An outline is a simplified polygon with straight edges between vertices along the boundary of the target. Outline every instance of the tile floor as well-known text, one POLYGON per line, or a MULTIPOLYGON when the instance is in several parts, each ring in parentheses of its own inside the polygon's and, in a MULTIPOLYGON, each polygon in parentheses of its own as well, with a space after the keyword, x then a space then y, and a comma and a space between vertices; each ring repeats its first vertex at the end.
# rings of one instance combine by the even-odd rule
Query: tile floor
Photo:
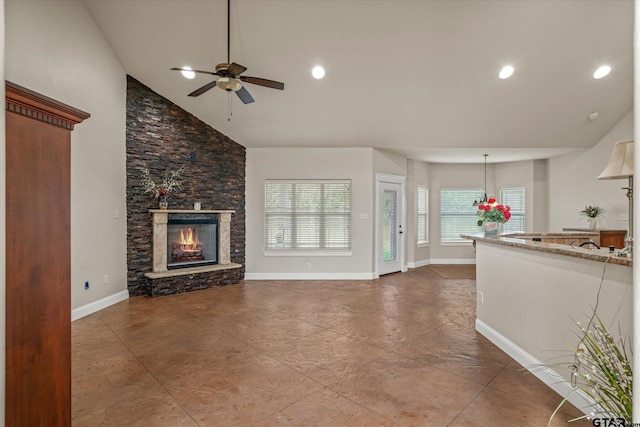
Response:
MULTIPOLYGON (((155 298, 135 297, 72 323, 73 426, 507 426, 544 426, 561 398, 531 375, 520 370, 520 366, 474 330, 475 304, 475 280, 466 279, 444 279, 424 267, 370 281, 252 281, 195 292, 155 298)), ((553 426, 564 426, 579 412, 568 406, 554 418, 553 426)), ((592 423, 580 420, 570 426, 586 426, 592 423)))

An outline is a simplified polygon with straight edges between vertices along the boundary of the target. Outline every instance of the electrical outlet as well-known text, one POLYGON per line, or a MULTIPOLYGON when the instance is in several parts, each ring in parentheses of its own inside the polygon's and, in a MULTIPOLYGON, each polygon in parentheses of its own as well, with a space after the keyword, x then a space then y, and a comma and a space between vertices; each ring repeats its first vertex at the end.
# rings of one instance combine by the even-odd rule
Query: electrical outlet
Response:
POLYGON ((485 303, 484 302, 483 292, 479 292, 478 295, 479 303, 481 304, 485 303))
POLYGON ((311 269, 311 262, 307 262, 307 269, 311 269))
POLYGON ((89 290, 90 286, 89 281, 85 281, 84 284, 84 288, 85 290, 89 290))
POLYGON ((108 275, 104 275, 104 285, 108 285, 109 281, 109 277, 108 275))

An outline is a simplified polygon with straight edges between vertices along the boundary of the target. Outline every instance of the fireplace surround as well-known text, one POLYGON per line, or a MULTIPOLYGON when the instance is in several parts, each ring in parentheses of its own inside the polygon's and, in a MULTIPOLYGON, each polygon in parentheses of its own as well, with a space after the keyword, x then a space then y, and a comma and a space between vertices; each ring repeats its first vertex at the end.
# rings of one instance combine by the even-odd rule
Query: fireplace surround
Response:
MULTIPOLYGON (((153 272, 144 274, 151 281, 180 276, 191 276, 195 274, 242 268, 242 265, 231 262, 230 255, 231 232, 230 227, 231 215, 236 213, 232 210, 184 210, 162 209, 153 209, 149 211, 153 217, 153 272), (177 220, 181 222, 190 222, 196 225, 203 222, 215 223, 217 233, 216 251, 215 260, 205 263, 192 262, 181 268, 170 268, 174 263, 170 249, 174 246, 168 241, 169 234, 170 215, 173 219, 172 223, 177 220), (205 221, 208 217, 212 221, 205 221)), ((198 246, 188 246, 188 250, 199 251, 198 246)), ((149 286, 153 289, 153 283, 149 286)), ((155 292, 149 292, 153 296, 155 292)))

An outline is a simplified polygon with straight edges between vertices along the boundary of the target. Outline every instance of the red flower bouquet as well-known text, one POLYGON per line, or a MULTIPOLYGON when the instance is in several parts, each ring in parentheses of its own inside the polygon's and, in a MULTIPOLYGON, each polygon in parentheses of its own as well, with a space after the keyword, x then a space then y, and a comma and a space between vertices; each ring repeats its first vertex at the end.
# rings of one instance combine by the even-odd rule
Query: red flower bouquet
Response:
POLYGON ((478 221, 478 226, 482 226, 482 224, 486 221, 503 223, 508 222, 511 216, 510 209, 509 205, 504 205, 498 204, 495 198, 491 197, 487 202, 484 202, 479 205, 477 215, 480 219, 478 221))

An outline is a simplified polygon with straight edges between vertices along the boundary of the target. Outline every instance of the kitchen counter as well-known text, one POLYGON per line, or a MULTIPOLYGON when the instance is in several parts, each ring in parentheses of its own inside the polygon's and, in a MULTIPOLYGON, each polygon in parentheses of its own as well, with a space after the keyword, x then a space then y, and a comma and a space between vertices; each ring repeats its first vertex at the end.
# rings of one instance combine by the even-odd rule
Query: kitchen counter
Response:
POLYGON ((632 337, 632 276, 631 259, 610 254, 608 249, 588 249, 555 242, 589 235, 562 232, 517 234, 486 237, 482 234, 461 236, 473 240, 476 251, 476 330, 553 389, 583 411, 589 411, 591 402, 583 400, 568 383, 569 374, 562 362, 571 362, 579 339, 576 320, 586 324, 594 308, 615 339, 619 336, 632 337), (546 365, 554 368, 542 368, 546 365))
POLYGON ((503 246, 507 246, 529 250, 574 257, 620 265, 628 266, 632 266, 632 259, 627 257, 615 256, 609 252, 608 248, 597 249, 591 245, 588 247, 582 247, 578 246, 581 242, 589 240, 584 240, 584 236, 596 233, 574 232, 559 232, 557 233, 516 233, 512 234, 487 237, 482 234, 465 234, 460 237, 474 240, 474 247, 476 242, 480 241, 503 246), (552 239, 556 241, 562 239, 571 241, 576 240, 573 245, 561 243, 553 243, 548 241, 552 239), (534 238, 543 240, 547 241, 533 241, 534 238))

